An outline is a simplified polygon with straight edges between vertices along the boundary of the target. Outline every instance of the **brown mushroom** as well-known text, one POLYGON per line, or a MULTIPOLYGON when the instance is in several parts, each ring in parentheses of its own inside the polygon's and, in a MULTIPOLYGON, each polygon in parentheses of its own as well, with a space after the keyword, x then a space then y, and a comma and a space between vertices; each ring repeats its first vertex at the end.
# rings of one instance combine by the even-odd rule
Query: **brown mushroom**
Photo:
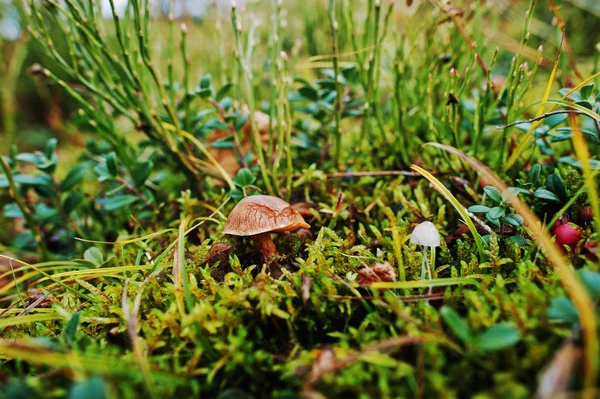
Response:
POLYGON ((274 257, 278 255, 275 245, 271 238, 270 233, 277 232, 295 231, 301 228, 310 228, 301 215, 290 204, 280 198, 264 195, 254 195, 242 199, 234 208, 231 212, 225 224, 223 234, 242 236, 248 236, 252 238, 256 248, 260 253, 264 262, 270 263, 274 257))

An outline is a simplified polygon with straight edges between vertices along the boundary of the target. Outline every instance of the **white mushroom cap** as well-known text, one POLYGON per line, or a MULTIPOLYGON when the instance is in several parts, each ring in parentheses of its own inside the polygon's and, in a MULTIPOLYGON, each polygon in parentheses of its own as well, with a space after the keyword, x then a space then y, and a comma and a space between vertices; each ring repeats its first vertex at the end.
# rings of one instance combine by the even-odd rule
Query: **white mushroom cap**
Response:
POLYGON ((436 247, 440 246, 440 235, 438 230, 433 223, 426 221, 415 227, 413 231, 410 236, 410 242, 416 244, 421 245, 427 247, 436 247))

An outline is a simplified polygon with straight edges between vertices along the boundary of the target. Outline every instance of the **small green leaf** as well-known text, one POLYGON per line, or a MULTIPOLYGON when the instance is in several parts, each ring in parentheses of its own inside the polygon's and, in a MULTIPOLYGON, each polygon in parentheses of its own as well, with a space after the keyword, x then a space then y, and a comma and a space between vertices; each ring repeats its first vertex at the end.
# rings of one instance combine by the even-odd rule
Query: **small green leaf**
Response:
POLYGON ((204 74, 200 81, 199 87, 202 89, 206 89, 210 87, 211 81, 212 76, 209 74, 204 74))
POLYGON ((579 320, 579 316, 576 308, 570 299, 566 297, 555 297, 557 298, 552 298, 547 313, 549 319, 560 320, 572 324, 576 324, 579 320))
POLYGON ((503 222, 512 225, 516 227, 518 227, 522 225, 524 221, 522 217, 516 214, 508 214, 501 218, 503 222))
POLYGON ((66 214, 69 214, 79 205, 83 198, 82 194, 78 192, 72 192, 67 195, 63 202, 63 208, 66 214))
POLYGON ((519 236, 510 236, 512 237, 508 237, 508 240, 516 245, 523 247, 527 245, 528 241, 523 237, 519 236))
POLYGON ((561 202, 559 198, 552 192, 546 189, 540 188, 538 188, 534 193, 534 197, 540 199, 559 203, 561 202))
POLYGON ((533 184, 533 185, 537 184, 541 171, 541 165, 537 164, 536 164, 531 167, 531 168, 528 174, 527 180, 528 182, 533 184))
POLYGON ((67 399, 105 399, 106 397, 104 382, 101 377, 96 376, 86 380, 80 381, 72 385, 68 395, 67 399))
POLYGON ((317 90, 311 86, 309 85, 305 85, 299 89, 299 94, 303 96, 305 98, 311 101, 315 102, 319 99, 319 95, 317 90))
POLYGON ((593 300, 597 300, 600 296, 600 272, 593 271, 585 267, 577 271, 578 276, 588 291, 593 300))
POLYGON ((559 175, 555 174, 550 174, 546 179, 546 188, 554 193, 561 201, 566 202, 568 201, 568 198, 564 181, 559 175))
POLYGON ((29 175, 22 174, 18 174, 13 177, 15 183, 27 185, 38 186, 51 186, 51 180, 49 176, 45 174, 29 175))
POLYGON ((104 262, 103 254, 102 253, 98 248, 94 247, 89 247, 84 253, 84 259, 94 264, 94 265, 99 266, 103 264, 104 262))
POLYGON ((440 310, 440 314, 443 319, 447 325, 451 328, 454 334, 464 342, 469 343, 472 337, 471 331, 468 325, 465 320, 458 315, 454 310, 449 307, 444 305, 440 310))
POLYGON ((104 210, 111 212, 121 208, 125 207, 134 203, 140 199, 136 196, 132 195, 122 195, 110 198, 104 203, 104 210))
POLYGON ((136 165, 132 175, 133 181, 135 186, 138 187, 143 186, 146 181, 150 175, 153 169, 153 162, 149 160, 138 163, 137 165, 136 165))
POLYGON ((237 118, 234 124, 234 127, 236 131, 239 131, 245 125, 248 120, 248 115, 242 115, 238 118, 237 118))
POLYGON ((581 87, 580 92, 580 93, 582 97, 587 99, 588 98, 591 96, 594 88, 594 84, 592 83, 591 83, 581 87))
POLYGON ((3 216, 7 218, 23 218, 24 216, 20 209, 16 203, 8 203, 10 204, 6 204, 3 208, 3 216))
POLYGON ((233 141, 233 136, 227 136, 222 139, 218 140, 215 141, 210 144, 211 147, 218 149, 226 149, 230 150, 236 148, 235 144, 233 141))
POLYGON ((57 139, 55 138, 51 138, 53 139, 48 140, 47 145, 46 143, 45 155, 47 159, 52 159, 57 145, 57 139))
POLYGON ((65 337, 67 340, 67 342, 71 342, 74 340, 77 330, 79 323, 80 318, 80 314, 81 313, 77 312, 73 314, 68 323, 65 330, 65 337))
POLYGON ((229 196, 235 200, 240 200, 244 198, 244 194, 242 190, 238 188, 234 188, 236 189, 232 189, 229 193, 229 196))
POLYGON ((491 208, 487 207, 488 206, 477 205, 473 205, 468 208, 468 211, 472 213, 485 213, 489 212, 491 208))
POLYGON ((216 100, 220 102, 229 92, 233 86, 234 85, 230 82, 228 82, 220 88, 217 92, 215 98, 216 100))
POLYGON ((28 153, 22 153, 15 156, 15 159, 18 161, 31 163, 38 164, 44 162, 44 160, 42 156, 38 154, 42 154, 38 152, 37 154, 28 153))
POLYGON ((498 203, 502 203, 502 196, 499 190, 492 186, 487 186, 484 188, 484 192, 488 195, 489 198, 498 203))
POLYGON ((497 351, 511 347, 521 340, 521 335, 519 330, 510 324, 502 323, 491 326, 476 339, 476 347, 482 351, 497 351))
POLYGON ((502 218, 505 214, 505 209, 501 207, 494 207, 488 212, 489 217, 496 220, 502 218))
POLYGON ((211 119, 204 124, 203 127, 204 130, 228 130, 228 125, 221 121, 216 119, 211 119))
POLYGON ((493 219, 489 213, 486 214, 486 219, 496 227, 498 227, 500 226, 499 221, 499 219, 493 219))
POLYGON ((86 168, 82 165, 77 165, 71 169, 67 175, 60 184, 59 189, 63 192, 69 191, 79 183, 80 183, 86 173, 86 168))
POLYGON ((118 174, 118 163, 116 155, 113 151, 106 156, 106 163, 107 169, 112 176, 117 176, 118 174))
POLYGON ((243 168, 238 171, 237 175, 233 178, 233 182, 238 186, 240 187, 244 187, 248 186, 252 184, 256 181, 256 178, 248 168, 243 168))

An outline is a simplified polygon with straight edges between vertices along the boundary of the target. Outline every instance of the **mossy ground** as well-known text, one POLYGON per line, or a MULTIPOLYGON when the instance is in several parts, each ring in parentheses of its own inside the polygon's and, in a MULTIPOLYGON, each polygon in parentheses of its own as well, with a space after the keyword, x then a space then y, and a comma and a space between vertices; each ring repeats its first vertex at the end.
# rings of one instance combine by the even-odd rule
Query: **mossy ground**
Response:
MULTIPOLYGON (((120 22, 128 37, 119 39, 111 19, 100 22, 85 1, 72 1, 63 9, 49 1, 25 20, 34 34, 25 63, 41 62, 42 73, 33 72, 40 85, 60 97, 63 110, 73 114, 58 133, 58 158, 51 143, 35 157, 11 152, 3 176, 14 173, 16 184, 2 183, 3 225, 26 218, 25 228, 0 232, 3 248, 20 254, 0 263, 0 398, 194 397, 239 398, 432 397, 529 398, 547 386, 547 367, 565 371, 567 384, 555 388, 577 392, 595 385, 593 342, 586 334, 597 321, 580 318, 582 298, 600 299, 597 257, 597 220, 579 220, 583 207, 598 208, 596 172, 581 168, 581 147, 597 162, 598 95, 594 87, 579 87, 569 103, 557 103, 566 114, 555 126, 544 120, 528 142, 530 124, 502 130, 496 127, 535 117, 550 78, 552 99, 560 99, 553 81, 570 88, 580 81, 568 57, 562 55, 553 73, 561 29, 549 25, 555 14, 545 6, 518 0, 509 6, 462 4, 334 1, 335 13, 323 2, 251 2, 236 9, 231 29, 231 8, 214 10, 201 20, 184 19, 188 27, 179 30, 165 18, 151 18, 133 7, 120 22), (271 192, 304 209, 310 230, 273 235, 284 270, 282 278, 273 279, 249 239, 222 235, 223 225, 231 209, 244 194, 271 192), (561 274, 534 227, 548 224, 564 213, 580 226, 580 240, 575 248, 560 247, 569 270, 561 274), (512 187, 523 189, 520 196, 538 219, 522 221, 510 202, 482 183, 481 169, 471 167, 468 158, 481 161, 512 187), (431 254, 409 241, 411 232, 422 221, 432 221, 442 237, 432 266, 433 282, 422 278, 423 257, 431 254), (359 285, 359 270, 377 263, 390 264, 398 279, 390 289, 359 285), (272 125, 253 136, 246 131, 245 104, 269 114, 272 125), (203 148, 220 158, 225 152, 245 169, 223 176, 203 148), (502 216, 470 213, 478 233, 464 226, 466 208, 484 204, 502 216), (97 22, 97 36, 72 17, 79 12, 97 22), (577 273, 579 297, 565 281, 565 273, 577 273), (494 93, 486 83, 493 75, 507 78, 494 93), (460 158, 427 142, 455 147, 467 156, 460 158), (435 175, 428 180, 409 166, 417 164, 435 175), (513 167, 507 166, 521 143, 527 144, 513 167), (577 106, 583 115, 567 117, 565 110, 577 106), (86 148, 72 142, 73 137, 87 139, 86 148), (99 40, 120 56, 112 59, 99 40), (150 53, 157 69, 145 65, 150 53), (582 130, 588 144, 576 140, 582 130)), ((580 33, 598 19, 576 7, 560 10, 580 69, 592 77, 599 57, 589 36, 580 33)), ((15 138, 21 152, 33 150, 19 134, 15 138)), ((24 131, 32 126, 20 116, 18 126, 24 131)))

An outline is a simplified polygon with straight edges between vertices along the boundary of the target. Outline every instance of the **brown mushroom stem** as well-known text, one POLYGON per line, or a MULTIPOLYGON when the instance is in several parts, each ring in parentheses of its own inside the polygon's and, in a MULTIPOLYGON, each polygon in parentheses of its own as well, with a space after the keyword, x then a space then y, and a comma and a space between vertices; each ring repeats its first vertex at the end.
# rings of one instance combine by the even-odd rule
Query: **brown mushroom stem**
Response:
POLYGON ((266 232, 253 236, 254 245, 257 250, 261 255, 263 260, 269 267, 270 273, 273 278, 279 278, 281 275, 281 267, 276 259, 275 259, 279 254, 269 232, 266 232))
POLYGON ((272 240, 269 232, 265 232, 254 236, 253 237, 255 248, 259 251, 262 256, 264 261, 268 263, 272 258, 278 255, 275 244, 272 240))

